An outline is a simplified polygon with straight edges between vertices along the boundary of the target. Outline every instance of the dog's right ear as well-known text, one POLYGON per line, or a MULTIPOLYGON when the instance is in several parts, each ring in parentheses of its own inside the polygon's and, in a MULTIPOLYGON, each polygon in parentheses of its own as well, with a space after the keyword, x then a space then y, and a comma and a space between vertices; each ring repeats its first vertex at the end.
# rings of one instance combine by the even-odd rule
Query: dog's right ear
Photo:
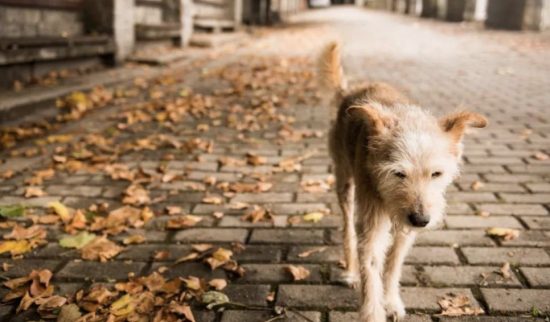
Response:
POLYGON ((397 120, 394 116, 380 108, 365 103, 361 105, 350 106, 346 111, 349 116, 353 118, 360 119, 364 121, 368 124, 369 135, 381 135, 386 133, 392 128, 396 126, 397 120))

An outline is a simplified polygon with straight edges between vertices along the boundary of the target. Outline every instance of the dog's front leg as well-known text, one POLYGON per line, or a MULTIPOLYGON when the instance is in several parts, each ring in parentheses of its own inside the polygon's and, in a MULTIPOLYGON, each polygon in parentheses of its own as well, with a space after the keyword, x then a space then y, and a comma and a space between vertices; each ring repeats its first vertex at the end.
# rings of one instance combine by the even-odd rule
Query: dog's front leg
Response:
POLYGON ((404 232, 400 231, 395 233, 394 238, 394 242, 387 256, 387 258, 384 275, 385 299, 385 305, 388 314, 401 318, 405 316, 405 307, 399 293, 399 284, 404 260, 409 250, 413 244, 416 234, 415 232, 404 232))
POLYGON ((382 281, 382 274, 385 254, 390 238, 389 232, 391 227, 389 219, 382 214, 376 213, 363 214, 359 226, 361 233, 359 243, 359 251, 361 282, 362 300, 360 311, 360 316, 361 322, 386 322, 386 315, 384 305, 384 291, 382 281))

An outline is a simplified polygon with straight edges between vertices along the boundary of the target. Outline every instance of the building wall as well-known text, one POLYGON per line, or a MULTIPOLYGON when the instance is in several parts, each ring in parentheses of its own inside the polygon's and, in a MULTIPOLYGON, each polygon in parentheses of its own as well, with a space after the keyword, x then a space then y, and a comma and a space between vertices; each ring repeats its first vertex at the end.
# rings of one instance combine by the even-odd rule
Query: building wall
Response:
POLYGON ((163 15, 161 7, 145 6, 137 5, 135 9, 135 13, 134 15, 136 24, 149 24, 156 25, 160 24, 163 20, 163 15))
POLYGON ((23 8, 0 5, 0 37, 35 37, 40 36, 44 37, 49 36, 75 36, 83 34, 83 24, 79 13, 75 11, 50 9, 32 8, 23 8))

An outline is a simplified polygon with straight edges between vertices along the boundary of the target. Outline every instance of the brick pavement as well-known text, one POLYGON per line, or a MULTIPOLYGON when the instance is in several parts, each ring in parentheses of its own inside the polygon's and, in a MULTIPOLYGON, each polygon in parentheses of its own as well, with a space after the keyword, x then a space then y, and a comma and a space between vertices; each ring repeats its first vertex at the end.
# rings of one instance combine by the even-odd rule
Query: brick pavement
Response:
MULTIPOLYGON (((467 138, 463 175, 449 190, 449 211, 442 230, 421 234, 407 259, 402 280, 402 294, 409 313, 408 321, 525 321, 550 313, 550 161, 533 158, 536 152, 550 153, 550 119, 546 113, 550 104, 549 47, 540 36, 541 45, 529 47, 515 34, 473 29, 379 12, 342 8, 310 12, 298 18, 305 26, 269 32, 253 44, 189 71, 182 77, 154 81, 148 95, 135 100, 150 98, 155 88, 173 95, 190 86, 206 96, 223 87, 223 82, 204 76, 217 67, 243 65, 238 61, 254 52, 250 64, 262 59, 279 62, 279 68, 293 70, 309 84, 310 73, 298 74, 302 69, 311 70, 313 63, 307 58, 302 65, 291 57, 312 57, 328 39, 340 38, 343 43, 345 64, 353 80, 385 80, 401 88, 422 104, 440 113, 461 105, 480 111, 489 117, 492 126, 467 138), (452 319, 440 316, 439 298, 450 293, 466 295, 486 312, 484 316, 452 319), (519 238, 505 242, 484 233, 489 227, 506 227, 520 230, 519 238), (511 263, 511 276, 505 279, 499 272, 504 263, 511 263), (281 40, 293 45, 281 48, 281 40)), ((130 151, 119 157, 126 163, 154 173, 159 167, 177 172, 179 176, 168 182, 154 182, 147 187, 152 199, 159 198, 150 207, 159 215, 144 226, 111 238, 117 242, 137 231, 147 238, 146 244, 129 246, 113 260, 104 263, 81 261, 78 252, 58 247, 59 228, 49 227, 49 243, 17 260, 4 255, 0 261, 14 265, 1 277, 8 278, 24 276, 37 267, 50 269, 61 294, 70 294, 95 282, 112 283, 126 279, 129 273, 146 274, 164 266, 170 267, 164 274, 172 277, 192 275, 203 278, 230 278, 229 286, 224 291, 232 301, 268 308, 278 305, 293 308, 302 313, 289 313, 285 321, 303 321, 302 314, 312 321, 335 322, 354 321, 358 302, 357 292, 334 283, 341 258, 338 208, 332 192, 306 192, 300 184, 308 180, 323 180, 331 176, 324 135, 328 126, 328 111, 305 93, 297 93, 287 84, 279 84, 277 95, 290 97, 278 108, 295 118, 294 128, 321 134, 304 135, 298 140, 279 143, 281 126, 274 119, 239 140, 237 126, 247 118, 233 120, 226 109, 224 121, 199 134, 197 125, 213 121, 199 113, 174 124, 179 141, 201 137, 215 142, 212 153, 197 151, 186 153, 169 145, 154 150, 130 151), (268 192, 225 194, 220 205, 203 202, 205 195, 222 195, 203 181, 212 176, 220 182, 249 182, 253 173, 270 172, 280 161, 312 149, 318 152, 303 161, 301 171, 272 173, 267 180, 274 185, 268 192), (202 263, 182 263, 172 267, 174 260, 188 253, 192 243, 226 244, 241 242, 247 247, 235 257, 247 273, 240 279, 219 269, 212 271, 202 263), (168 216, 162 216, 165 206, 180 206, 183 212, 203 217, 195 227, 175 231, 164 229, 168 216), (273 221, 253 223, 240 220, 243 211, 230 207, 236 203, 249 203, 265 206, 273 211, 273 221), (219 158, 229 156, 244 160, 246 152, 264 156, 267 163, 261 166, 220 164, 219 158), (312 272, 306 280, 294 282, 284 268, 288 263, 302 265, 312 272), (291 217, 318 210, 332 211, 318 223, 293 222, 291 217), (320 247, 321 251, 304 258, 298 254, 320 247), (153 256, 164 249, 169 256, 155 261, 153 256), (275 292, 274 302, 265 301, 270 292, 275 292), (212 217, 217 210, 225 213, 223 218, 212 217)), ((41 185, 48 196, 24 199, 24 182, 34 171, 48 166, 54 146, 48 145, 39 156, 9 157, 4 152, 0 172, 13 169, 17 175, 0 183, 0 204, 22 203, 31 207, 46 206, 51 200, 60 200, 69 207, 82 208, 104 201, 113 209, 119 206, 128 182, 113 180, 100 172, 77 171, 73 173, 59 172, 41 185)), ((122 102, 95 112, 60 128, 57 132, 82 137, 90 132, 109 133, 117 123, 111 117, 129 104, 122 102)), ((214 313, 196 309, 196 321, 268 321, 270 310, 256 311, 236 310, 214 313)), ((130 131, 115 137, 118 144, 168 130, 156 124, 137 122, 130 131)), ((5 320, 22 321, 33 317, 32 310, 15 316, 11 304, 1 304, 0 315, 5 320)), ((262 105, 244 94, 246 107, 262 105)), ((15 147, 21 150, 31 148, 34 144, 28 140, 15 147)), ((258 69, 256 82, 269 82, 258 69)), ((250 121, 245 127, 258 125, 250 121)))

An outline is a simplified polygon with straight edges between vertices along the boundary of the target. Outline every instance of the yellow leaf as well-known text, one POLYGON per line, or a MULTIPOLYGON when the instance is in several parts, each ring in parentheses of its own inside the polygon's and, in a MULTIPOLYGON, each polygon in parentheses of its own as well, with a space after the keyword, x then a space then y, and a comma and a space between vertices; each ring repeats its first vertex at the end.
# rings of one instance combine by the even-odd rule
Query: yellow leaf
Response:
POLYGON ((110 309, 110 313, 116 316, 126 316, 134 312, 135 308, 135 306, 134 299, 128 294, 126 294, 119 299, 113 303, 111 305, 110 309))
POLYGON ((182 279, 186 284, 187 288, 191 289, 196 291, 201 289, 200 279, 196 277, 192 276, 189 276, 189 278, 182 278, 182 279))
POLYGON ((12 256, 13 255, 18 255, 23 254, 29 252, 32 248, 32 246, 30 242, 26 240, 19 240, 15 241, 6 241, 0 242, 0 254, 2 254, 6 252, 10 252, 12 256))
POLYGON ((494 227, 486 230, 486 232, 488 235, 502 238, 507 241, 512 240, 518 238, 520 233, 519 230, 507 228, 502 228, 494 227))
POLYGON ((320 212, 313 212, 311 213, 306 214, 303 216, 303 220, 307 222, 311 222, 316 223, 322 220, 324 216, 324 214, 320 212))
POLYGON ((53 209, 56 214, 60 217, 63 222, 68 222, 71 218, 69 211, 65 205, 58 201, 53 201, 55 202, 51 202, 48 206, 53 209))

